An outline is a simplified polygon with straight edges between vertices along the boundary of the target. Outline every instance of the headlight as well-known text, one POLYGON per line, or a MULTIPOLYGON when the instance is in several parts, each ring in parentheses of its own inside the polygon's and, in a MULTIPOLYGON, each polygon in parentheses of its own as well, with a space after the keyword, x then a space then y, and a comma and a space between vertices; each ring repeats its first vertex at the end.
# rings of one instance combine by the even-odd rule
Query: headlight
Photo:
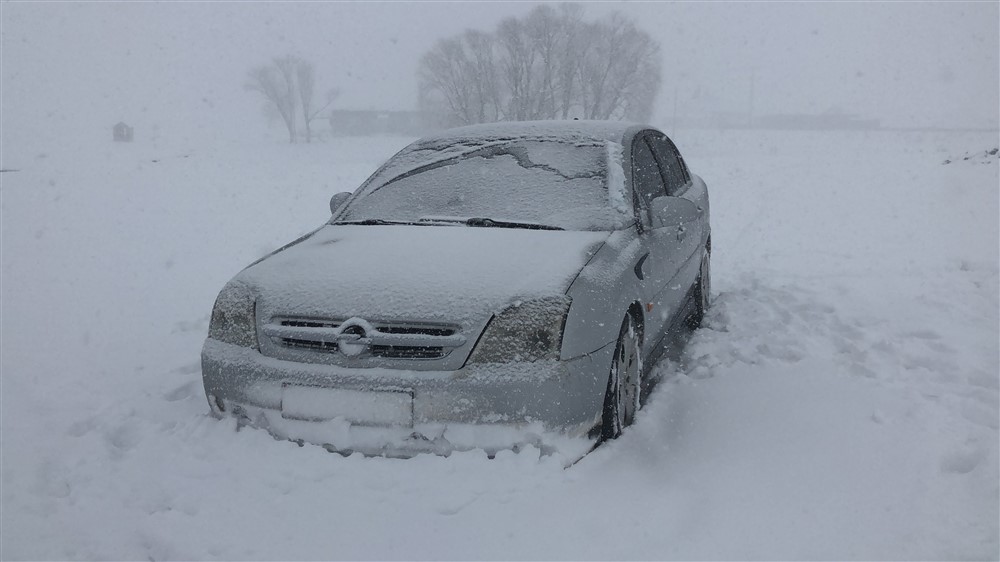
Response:
POLYGON ((475 347, 469 359, 469 363, 499 363, 517 361, 527 362, 559 358, 563 330, 571 299, 567 296, 561 296, 521 301, 517 301, 492 317, 475 347))
POLYGON ((209 337, 223 342, 249 348, 258 349, 255 316, 255 299, 249 288, 245 285, 238 283, 229 283, 223 289, 216 300, 212 314, 209 329, 209 337))

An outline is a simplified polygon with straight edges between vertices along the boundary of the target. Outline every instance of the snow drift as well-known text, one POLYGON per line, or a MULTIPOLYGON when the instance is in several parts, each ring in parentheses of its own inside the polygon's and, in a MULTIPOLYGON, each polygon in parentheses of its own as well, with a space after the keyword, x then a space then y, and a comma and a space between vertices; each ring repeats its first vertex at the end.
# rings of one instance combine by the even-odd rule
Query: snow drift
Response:
POLYGON ((197 360, 215 293, 241 266, 324 222, 330 193, 352 189, 407 139, 369 138, 293 147, 248 142, 232 144, 5 145, 2 185, 2 414, 2 557, 8 559, 332 559, 456 558, 687 559, 997 559, 998 552, 998 238, 997 160, 941 161, 996 145, 996 134, 679 132, 674 137, 690 164, 713 188, 714 302, 708 318, 683 352, 657 365, 667 378, 624 436, 564 470, 561 461, 532 449, 488 459, 479 451, 402 460, 333 455, 209 417, 197 360))

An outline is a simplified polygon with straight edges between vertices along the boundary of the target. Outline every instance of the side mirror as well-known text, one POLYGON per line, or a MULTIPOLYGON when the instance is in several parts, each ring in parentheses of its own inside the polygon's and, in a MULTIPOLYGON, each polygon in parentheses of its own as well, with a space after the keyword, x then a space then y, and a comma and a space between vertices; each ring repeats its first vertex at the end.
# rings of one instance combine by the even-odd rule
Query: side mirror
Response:
POLYGON ((685 198, 669 196, 661 196, 653 199, 651 203, 653 227, 658 228, 676 226, 680 226, 698 220, 701 213, 695 203, 685 198))
POLYGON ((348 192, 340 192, 332 196, 330 202, 330 209, 332 215, 336 215, 338 210, 342 207, 345 202, 350 198, 352 194, 348 192))

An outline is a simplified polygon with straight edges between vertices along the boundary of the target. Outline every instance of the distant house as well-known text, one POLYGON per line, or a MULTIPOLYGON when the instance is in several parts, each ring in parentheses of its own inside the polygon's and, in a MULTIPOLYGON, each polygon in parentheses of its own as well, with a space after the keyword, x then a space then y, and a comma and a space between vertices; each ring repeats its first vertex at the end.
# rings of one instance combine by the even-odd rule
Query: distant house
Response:
POLYGON ((117 142, 132 142, 133 138, 133 127, 129 126, 125 122, 120 122, 113 126, 113 140, 117 142))

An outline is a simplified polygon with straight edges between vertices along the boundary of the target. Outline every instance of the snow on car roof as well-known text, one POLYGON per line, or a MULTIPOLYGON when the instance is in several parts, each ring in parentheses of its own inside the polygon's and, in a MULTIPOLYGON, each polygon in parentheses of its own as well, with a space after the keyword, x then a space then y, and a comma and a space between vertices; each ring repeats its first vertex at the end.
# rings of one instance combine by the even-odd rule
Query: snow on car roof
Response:
POLYGON ((417 141, 415 145, 437 144, 443 141, 458 143, 467 140, 489 141, 493 139, 501 140, 511 138, 548 138, 564 140, 568 142, 581 141, 609 141, 620 142, 630 128, 641 126, 636 123, 617 121, 595 120, 542 120, 540 121, 524 121, 502 122, 470 125, 451 129, 427 136, 417 141))

